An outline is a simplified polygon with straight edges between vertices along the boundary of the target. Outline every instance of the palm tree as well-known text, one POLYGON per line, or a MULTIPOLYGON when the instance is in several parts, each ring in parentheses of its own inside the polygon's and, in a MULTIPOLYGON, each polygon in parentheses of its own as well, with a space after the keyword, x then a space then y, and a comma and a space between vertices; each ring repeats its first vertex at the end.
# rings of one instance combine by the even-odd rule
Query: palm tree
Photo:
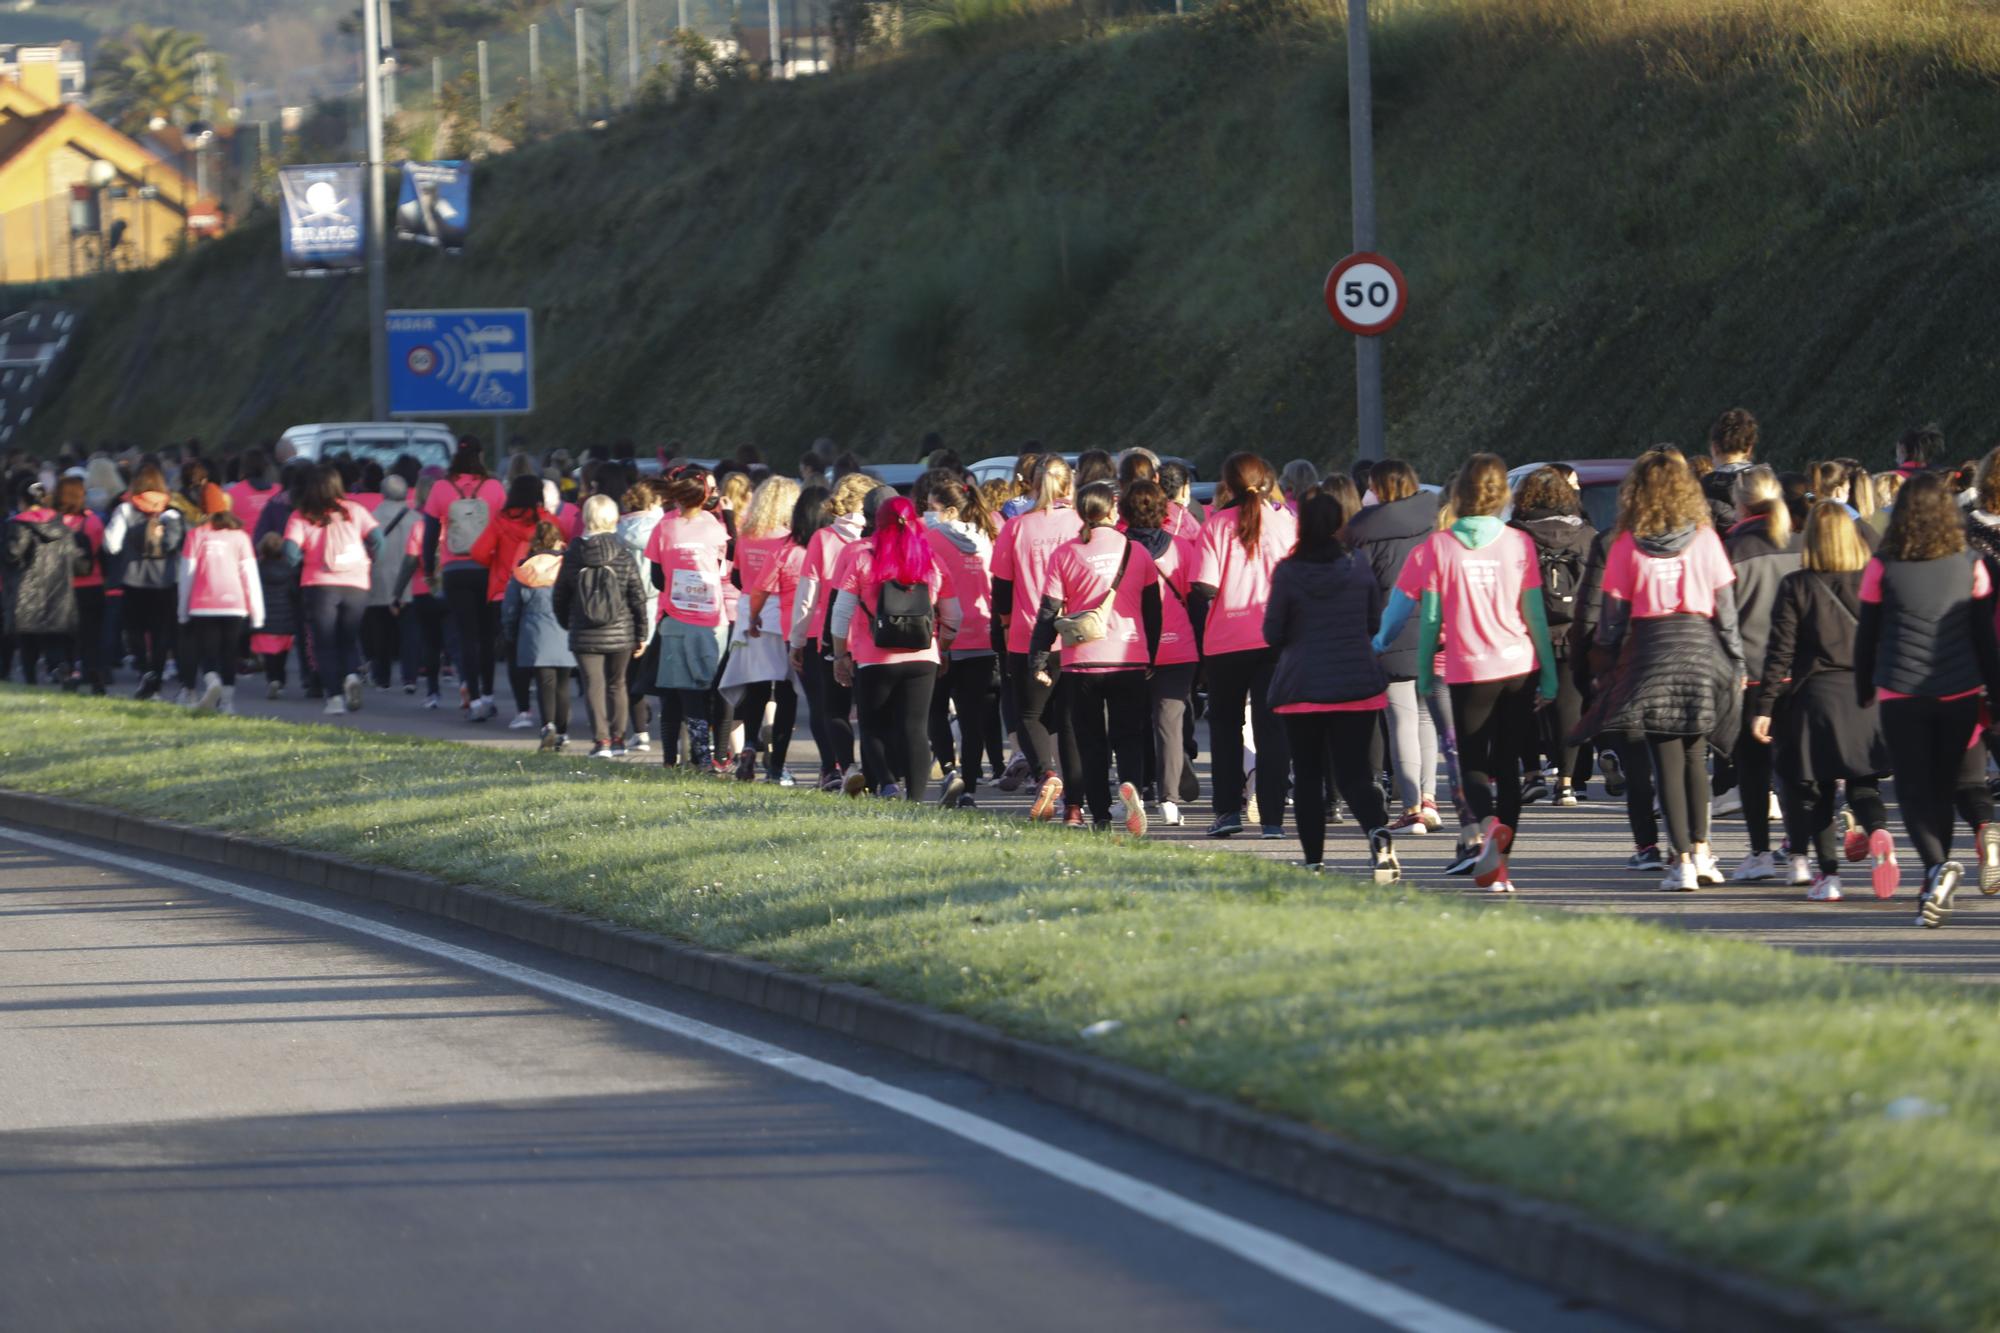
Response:
MULTIPOLYGON (((109 39, 100 45, 93 74, 95 108, 128 133, 142 133, 153 121, 184 122, 195 115, 201 96, 201 67, 208 45, 204 36, 177 29, 135 25, 124 37, 109 39)), ((211 71, 219 64, 219 57, 208 56, 211 71)))

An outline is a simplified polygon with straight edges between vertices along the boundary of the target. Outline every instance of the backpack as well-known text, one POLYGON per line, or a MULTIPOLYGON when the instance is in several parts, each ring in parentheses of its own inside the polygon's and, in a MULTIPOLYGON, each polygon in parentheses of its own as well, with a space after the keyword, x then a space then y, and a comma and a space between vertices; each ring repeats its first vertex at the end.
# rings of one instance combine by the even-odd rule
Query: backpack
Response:
POLYGON ((1542 590, 1546 621, 1551 626, 1567 625, 1575 619, 1577 601, 1583 582, 1584 568, 1582 555, 1572 548, 1558 549, 1536 543, 1542 582, 1542 590))
POLYGON ((488 525, 491 516, 488 503, 477 495, 483 481, 475 478, 473 492, 469 497, 454 479, 452 487, 457 496, 447 507, 445 515, 444 546, 447 554, 456 557, 469 556, 475 543, 488 525))
POLYGON ((577 573, 574 599, 570 613, 571 629, 576 630, 590 630, 606 628, 618 623, 622 609, 618 592, 618 581, 610 565, 590 564, 581 567, 577 573))
POLYGON ((877 589, 878 603, 872 620, 872 638, 878 649, 920 651, 930 647, 935 636, 935 621, 930 588, 926 581, 909 584, 885 580, 877 589))
POLYGON ((321 552, 323 569, 330 573, 346 573, 363 569, 367 562, 367 556, 356 524, 342 511, 332 515, 322 530, 323 536, 321 552))

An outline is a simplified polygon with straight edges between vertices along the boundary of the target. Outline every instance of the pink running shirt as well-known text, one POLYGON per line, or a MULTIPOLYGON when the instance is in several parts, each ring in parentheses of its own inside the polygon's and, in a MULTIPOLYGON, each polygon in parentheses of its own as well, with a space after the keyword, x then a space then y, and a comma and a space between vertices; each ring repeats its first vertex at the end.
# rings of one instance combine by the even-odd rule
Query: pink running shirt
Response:
POLYGON ((724 623, 723 600, 729 538, 725 525, 711 514, 699 510, 686 519, 677 511, 664 515, 650 537, 642 558, 661 567, 663 579, 657 607, 658 614, 694 626, 715 627, 724 623))
POLYGON ((1411 551, 1395 587, 1417 602, 1428 592, 1437 594, 1440 608, 1446 683, 1455 685, 1505 679, 1535 671, 1539 661, 1520 604, 1524 590, 1542 587, 1538 557, 1531 536, 1520 530, 1506 527, 1495 541, 1473 551, 1450 531, 1436 532, 1411 551))
MULTIPOLYGON (((847 644, 857 668, 913 662, 939 663, 940 655, 935 633, 930 644, 923 650, 880 649, 873 640, 873 620, 877 599, 873 579, 873 548, 867 541, 857 541, 848 548, 853 558, 843 560, 840 581, 835 591, 853 594, 858 604, 848 625, 847 644)), ((928 580, 934 609, 951 595, 943 569, 933 561, 928 580)), ((941 619, 934 617, 934 624, 941 624, 941 619)))
POLYGON ((1167 548, 1154 561, 1161 589, 1162 629, 1155 665, 1163 667, 1198 661, 1199 653, 1186 604, 1186 596, 1193 583, 1192 575, 1198 561, 1195 544, 1189 540, 1174 536, 1167 548))
POLYGON ((990 565, 994 545, 981 534, 974 541, 975 549, 968 552, 951 536, 927 524, 925 534, 938 564, 944 571, 960 605, 960 624, 953 644, 959 649, 990 651, 991 603, 991 580, 990 565))
POLYGON ((1237 535, 1238 506, 1215 510, 1201 529, 1193 582, 1217 589, 1209 609, 1202 645, 1207 656, 1267 648, 1262 629, 1274 566, 1290 553, 1297 540, 1297 520, 1280 506, 1264 505, 1256 550, 1247 550, 1237 535))
POLYGON ((328 586, 367 589, 371 583, 371 563, 364 546, 366 536, 378 527, 372 514, 351 499, 343 498, 340 503, 351 528, 353 548, 360 551, 361 558, 344 569, 331 570, 326 567, 326 547, 329 528, 342 521, 336 518, 324 526, 314 524, 296 511, 289 517, 283 535, 283 540, 295 544, 302 553, 301 587, 328 586))
POLYGON ((1064 614, 1077 614, 1099 606, 1129 548, 1130 556, 1114 597, 1106 607, 1104 638, 1078 646, 1059 645, 1062 670, 1095 671, 1147 668, 1150 664, 1141 611, 1144 589, 1160 582, 1155 563, 1145 548, 1102 527, 1088 543, 1076 539, 1060 546, 1049 561, 1047 595, 1060 601, 1064 614))
POLYGON ((1038 607, 1047 589, 1047 565, 1056 549, 1079 534, 1082 524, 1074 509, 1065 504, 1052 509, 1029 511, 1007 522, 995 544, 990 572, 993 580, 1012 580, 1013 598, 1006 643, 1008 653, 1026 654, 1029 650, 1038 607))
POLYGON ((837 581, 841 557, 856 539, 836 522, 819 530, 809 538, 798 578, 816 580, 818 587, 814 624, 808 627, 808 641, 824 641, 827 635, 833 602, 839 586, 837 581))
POLYGON ((1641 552, 1630 532, 1617 537, 1608 551, 1602 587, 1604 594, 1630 603, 1632 618, 1645 619, 1685 613, 1705 617, 1714 615, 1716 589, 1735 581, 1736 575, 1723 544, 1712 528, 1702 527, 1683 551, 1669 557, 1654 557, 1641 552))

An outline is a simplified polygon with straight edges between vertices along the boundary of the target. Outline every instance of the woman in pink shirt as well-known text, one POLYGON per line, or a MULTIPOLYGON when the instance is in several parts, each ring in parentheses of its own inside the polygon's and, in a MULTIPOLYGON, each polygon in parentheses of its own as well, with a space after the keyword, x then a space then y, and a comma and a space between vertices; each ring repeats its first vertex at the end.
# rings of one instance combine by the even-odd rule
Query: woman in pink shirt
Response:
POLYGON ((1711 510, 1678 449, 1658 449, 1641 456, 1621 487, 1616 534, 1608 550, 1591 666, 1601 680, 1577 734, 1644 738, 1654 764, 1658 793, 1675 856, 1669 858, 1661 888, 1681 892, 1724 881, 1709 844, 1710 781, 1706 761, 1710 744, 1726 754, 1737 739, 1746 668, 1737 617, 1734 569, 1712 523, 1711 510))
POLYGON ((929 755, 926 724, 942 648, 948 649, 957 629, 957 603, 925 536, 913 502, 899 496, 880 505, 873 532, 853 547, 837 591, 831 627, 835 643, 842 646, 835 663, 836 675, 853 687, 859 720, 862 764, 867 786, 880 796, 922 802, 928 785, 929 755))
POLYGON ((315 467, 302 483, 299 504, 287 521, 283 536, 285 557, 300 570, 302 611, 311 637, 312 657, 326 693, 325 713, 339 716, 362 707, 363 683, 358 673, 360 628, 372 575, 372 555, 378 540, 374 516, 344 496, 338 471, 328 464, 315 467))
POLYGON ((280 492, 272 476, 269 455, 260 448, 253 448, 244 455, 242 461, 242 479, 225 488, 231 502, 231 511, 241 523, 246 533, 254 533, 264 509, 280 492))
POLYGON ((434 523, 427 526, 428 553, 424 569, 432 584, 441 591, 457 640, 457 664, 467 720, 480 722, 494 715, 493 695, 499 630, 499 600, 489 597, 489 570, 473 554, 474 546, 506 502, 505 487, 489 475, 480 443, 467 439, 456 450, 443 481, 433 486, 422 510, 434 523))
POLYGON ((1247 702, 1257 752, 1256 789, 1262 834, 1265 839, 1281 839, 1290 761, 1284 729, 1268 706, 1267 691, 1275 658, 1262 633, 1272 570, 1296 545, 1296 519, 1279 504, 1276 476, 1265 459, 1241 452, 1226 459, 1220 479, 1231 500, 1210 513, 1197 546, 1197 563, 1189 598, 1192 622, 1199 628, 1209 690, 1214 819, 1207 836, 1227 838, 1243 830, 1245 788, 1243 730, 1247 702))
POLYGON ((858 538, 865 524, 864 505, 872 492, 888 489, 863 473, 841 475, 825 500, 823 513, 808 506, 803 495, 795 513, 793 542, 804 541, 788 634, 794 669, 805 685, 813 734, 820 756, 819 790, 838 791, 855 762, 851 690, 833 677, 832 640, 826 629, 837 590, 834 579, 842 553, 858 538))
POLYGON ((1008 676, 1017 702, 1020 747, 1029 764, 1029 775, 1040 784, 1030 813, 1036 820, 1051 817, 1063 795, 1065 779, 1074 780, 1079 767, 1075 741, 1065 719, 1067 699, 1059 669, 1049 671, 1047 684, 1029 666, 1028 657, 1036 612, 1047 589, 1047 566, 1056 549, 1079 534, 1082 524, 1071 504, 1073 472, 1060 456, 1046 455, 1037 462, 1033 475, 1034 506, 1006 523, 996 541, 991 566, 993 612, 1005 632, 1008 676))
POLYGON ((946 770, 939 802, 942 808, 972 808, 983 753, 999 740, 1001 675, 991 633, 991 557, 998 526, 967 476, 949 468, 928 473, 921 488, 927 508, 925 534, 957 597, 961 619, 952 647, 941 667, 928 721, 932 749, 946 770), (954 754, 949 715, 955 707, 960 730, 954 754))
POLYGON ((744 742, 735 776, 741 781, 755 781, 760 750, 760 734, 767 705, 776 704, 768 745, 762 746, 766 779, 782 786, 795 785, 784 765, 798 714, 798 695, 791 677, 789 655, 781 650, 804 551, 791 542, 791 521, 802 489, 797 480, 775 474, 757 486, 738 521, 732 577, 742 590, 736 622, 745 639, 770 639, 774 662, 765 678, 748 682, 733 712, 744 729, 744 742))
POLYGON ((1162 621, 1160 638, 1147 686, 1153 742, 1147 771, 1155 792, 1160 821, 1169 827, 1185 823, 1179 807, 1199 799, 1198 779, 1187 757, 1192 693, 1199 664, 1199 652, 1186 602, 1198 558, 1193 543, 1165 530, 1168 505, 1164 490, 1153 480, 1136 480, 1127 487, 1119 505, 1127 536, 1144 548, 1154 560, 1161 592, 1162 621))
POLYGON ((1049 679, 1049 652, 1058 640, 1058 617, 1074 618, 1096 613, 1100 635, 1083 642, 1062 641, 1059 667, 1068 680, 1068 721, 1077 746, 1083 794, 1095 829, 1108 829, 1114 817, 1109 773, 1115 756, 1121 780, 1117 791, 1124 826, 1132 836, 1144 836, 1148 820, 1140 790, 1150 732, 1147 681, 1161 638, 1162 610, 1157 569, 1149 552, 1137 542, 1114 531, 1116 489, 1109 481, 1085 485, 1077 498, 1076 512, 1083 526, 1078 537, 1056 549, 1049 562, 1047 583, 1038 608, 1030 649, 1029 668, 1039 681, 1049 679))
POLYGON ((244 634, 261 629, 264 622, 264 603, 256 556, 242 522, 229 510, 227 497, 216 491, 221 506, 211 509, 207 522, 191 530, 181 552, 178 619, 182 628, 178 652, 183 682, 193 689, 189 706, 234 713, 235 670, 244 634))
POLYGON ((106 601, 103 553, 104 528, 101 519, 87 507, 87 483, 83 477, 65 476, 57 482, 53 507, 64 526, 82 536, 90 554, 90 570, 71 579, 78 611, 75 668, 63 687, 72 691, 87 683, 94 695, 105 695, 108 686, 102 643, 106 601))
POLYGON ((663 762, 670 767, 678 764, 678 734, 685 718, 690 736, 689 762, 698 771, 710 768, 712 727, 718 720, 712 707, 713 686, 728 633, 723 607, 731 539, 722 521, 704 508, 712 489, 707 471, 687 468, 665 487, 668 510, 651 535, 644 553, 658 588, 659 662, 656 684, 662 700, 661 732, 663 762))

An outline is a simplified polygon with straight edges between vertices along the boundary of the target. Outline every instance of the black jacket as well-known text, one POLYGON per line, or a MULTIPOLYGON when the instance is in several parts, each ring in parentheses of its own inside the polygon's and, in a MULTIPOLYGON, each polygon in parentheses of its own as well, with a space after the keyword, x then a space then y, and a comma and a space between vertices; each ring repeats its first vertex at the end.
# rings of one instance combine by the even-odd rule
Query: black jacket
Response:
POLYGON ((1385 691, 1389 679, 1368 645, 1380 625, 1385 596, 1368 562, 1358 553, 1342 552, 1329 558, 1289 557, 1275 566, 1263 626, 1264 637, 1277 656, 1267 693, 1268 705, 1341 703, 1370 698, 1385 691))
POLYGON ((52 515, 36 520, 17 515, 6 523, 4 548, 0 548, 0 560, 5 566, 5 629, 9 635, 67 635, 75 633, 78 623, 77 605, 71 580, 90 571, 90 555, 84 539, 52 515))
POLYGON ((1803 546, 1801 537, 1795 532, 1783 548, 1773 542, 1766 518, 1755 517, 1724 530, 1723 543, 1736 573, 1736 602, 1747 673, 1752 681, 1760 680, 1771 627, 1771 619, 1781 580, 1801 567, 1803 546))
POLYGON ((1753 663, 1753 673, 1761 673, 1761 683, 1752 689, 1755 714, 1771 717, 1775 767, 1791 782, 1830 782, 1836 778, 1865 779, 1890 771, 1893 761, 1882 732, 1878 708, 1859 705, 1854 687, 1854 664, 1862 605, 1859 599, 1860 573, 1800 570, 1786 576, 1779 585, 1771 618, 1767 654, 1761 667, 1753 663))
MULTIPOLYGON (((1543 510, 1516 511, 1510 525, 1528 534, 1535 544, 1538 558, 1544 565, 1552 555, 1573 554, 1579 577, 1574 602, 1566 608, 1557 606, 1545 581, 1544 606, 1552 626, 1553 645, 1559 657, 1566 657, 1568 650, 1567 626, 1572 625, 1583 612, 1584 590, 1597 533, 1585 517, 1556 514, 1543 510)), ((1601 566, 1597 572, 1601 597, 1601 566)))
POLYGON ((570 651, 594 653, 629 652, 644 640, 645 628, 650 623, 650 610, 635 559, 616 533, 598 533, 575 541, 566 549, 552 592, 553 608, 557 621, 569 632, 570 651), (586 627, 571 625, 580 572, 585 568, 608 567, 615 581, 617 602, 623 613, 606 626, 586 627))
POLYGON ((266 616, 260 633, 275 636, 296 636, 300 620, 298 605, 301 598, 300 570, 281 554, 258 558, 258 570, 266 616))
POLYGON ((1755 465, 1752 461, 1720 465, 1701 480, 1701 487, 1710 509, 1714 526, 1719 533, 1727 532, 1739 517, 1733 493, 1735 480, 1740 473, 1755 465))
MULTIPOLYGON (((1387 594, 1393 587, 1410 552, 1436 530, 1440 504, 1438 494, 1420 491, 1409 497, 1363 509, 1348 522, 1346 532, 1347 544, 1369 564, 1386 603, 1387 594)), ((1394 680, 1414 679, 1417 675, 1417 648, 1419 625, 1413 616, 1381 661, 1383 671, 1394 680)))

